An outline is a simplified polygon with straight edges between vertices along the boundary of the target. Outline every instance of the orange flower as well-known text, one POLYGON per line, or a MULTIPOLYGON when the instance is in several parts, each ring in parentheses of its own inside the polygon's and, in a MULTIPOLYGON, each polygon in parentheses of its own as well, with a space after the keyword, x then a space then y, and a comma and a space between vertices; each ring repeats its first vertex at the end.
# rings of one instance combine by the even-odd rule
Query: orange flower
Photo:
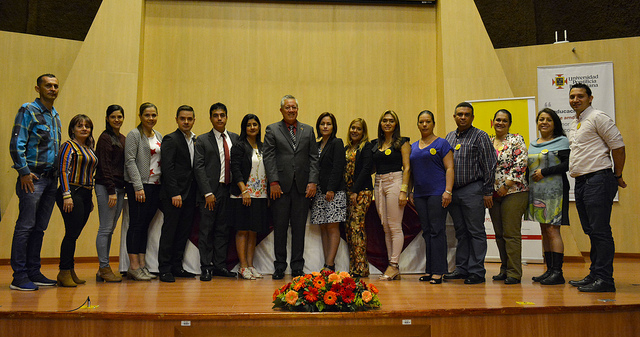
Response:
POLYGON ((319 289, 323 288, 326 284, 325 280, 321 277, 316 277, 313 281, 314 287, 318 289, 319 289))
POLYGON ((303 280, 299 280, 301 281, 296 282, 293 286, 292 288, 296 291, 300 290, 304 284, 303 280))
POLYGON ((306 291, 304 292, 305 300, 311 303, 316 302, 318 299, 318 290, 315 288, 310 288, 309 291, 306 291))
POLYGON ((334 305, 337 299, 337 295, 336 293, 332 291, 328 291, 324 296, 324 303, 328 305, 334 305))
POLYGON ((372 284, 368 284, 368 289, 374 294, 378 294, 378 289, 372 284))
POLYGON ((373 297, 372 293, 369 291, 363 291, 362 294, 362 298, 365 303, 367 303, 371 301, 373 297))
POLYGON ((273 295, 273 301, 275 301, 277 297, 280 293, 280 290, 278 289, 276 289, 273 295))
POLYGON ((309 274, 307 274, 302 277, 306 280, 312 279, 313 277, 313 275, 309 274))
POLYGON ((347 278, 352 276, 347 272, 343 271, 339 273, 339 275, 341 278, 342 279, 347 278))
POLYGON ((285 299, 287 303, 291 305, 295 305, 298 299, 298 293, 295 291, 291 290, 285 295, 285 299))
POLYGON ((329 282, 338 283, 342 280, 339 275, 334 273, 335 274, 331 274, 328 276, 328 280, 329 282))
POLYGON ((317 277, 321 275, 321 273, 317 272, 313 272, 310 274, 314 277, 317 277))

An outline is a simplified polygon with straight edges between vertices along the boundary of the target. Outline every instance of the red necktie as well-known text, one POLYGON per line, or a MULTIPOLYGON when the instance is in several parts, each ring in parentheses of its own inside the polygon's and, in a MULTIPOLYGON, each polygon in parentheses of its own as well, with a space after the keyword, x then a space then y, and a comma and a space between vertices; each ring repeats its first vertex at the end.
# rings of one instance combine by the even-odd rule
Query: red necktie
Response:
POLYGON ((221 134, 221 135, 223 143, 225 162, 225 184, 229 184, 231 180, 230 178, 231 174, 230 169, 230 153, 228 145, 226 141, 226 137, 224 133, 221 134))

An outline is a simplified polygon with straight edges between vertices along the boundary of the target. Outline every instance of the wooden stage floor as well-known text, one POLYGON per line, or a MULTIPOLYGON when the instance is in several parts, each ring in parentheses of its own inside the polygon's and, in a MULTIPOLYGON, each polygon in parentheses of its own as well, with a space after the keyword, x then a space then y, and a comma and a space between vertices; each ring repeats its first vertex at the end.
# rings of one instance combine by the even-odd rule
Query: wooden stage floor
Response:
MULTIPOLYGON (((483 336, 510 330, 510 336, 554 336, 557 331, 559 336, 640 336, 640 259, 617 258, 615 262, 616 293, 581 293, 571 285, 544 286, 531 282, 531 277, 543 272, 543 265, 525 265, 522 284, 508 286, 490 279, 499 269, 498 263, 487 263, 487 283, 477 285, 464 285, 460 279, 434 286, 417 280, 420 275, 402 275, 401 281, 383 282, 377 280, 377 275, 366 280, 377 285, 382 306, 379 310, 355 313, 293 313, 271 309, 272 295, 275 289, 292 279, 288 274, 282 281, 273 281, 269 275, 260 280, 229 279, 216 277, 210 282, 202 282, 197 279, 177 279, 176 283, 124 281, 120 283, 95 283, 97 264, 83 263, 76 266, 76 273, 88 283, 75 288, 45 287, 33 292, 10 291, 9 286, 12 279, 10 266, 0 266, 0 336, 19 335, 31 329, 41 328, 44 334, 38 336, 57 335, 60 330, 80 328, 89 335, 102 335, 103 328, 117 331, 112 336, 187 336, 183 329, 190 329, 194 336, 210 335, 212 327, 271 326, 347 325, 374 324, 393 328, 408 324, 404 319, 412 319, 412 324, 428 326, 429 334, 413 334, 419 336, 483 336), (88 296, 95 308, 70 311, 82 305, 88 296), (135 326, 142 326, 141 330, 135 331, 135 326), (592 334, 599 331, 605 334, 592 334)), ((588 263, 565 263, 565 276, 566 280, 582 278, 588 271, 588 263)), ((57 275, 57 265, 45 265, 42 272, 52 279, 57 275)), ((229 335, 252 335, 239 333, 237 329, 229 335)))

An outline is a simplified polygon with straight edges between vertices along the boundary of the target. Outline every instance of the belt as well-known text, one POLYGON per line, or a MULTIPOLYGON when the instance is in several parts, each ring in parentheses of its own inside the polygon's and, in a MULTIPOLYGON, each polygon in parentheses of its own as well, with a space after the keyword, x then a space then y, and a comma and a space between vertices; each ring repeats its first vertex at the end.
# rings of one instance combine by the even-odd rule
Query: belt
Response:
POLYGON ((578 181, 582 181, 588 179, 592 177, 601 174, 605 174, 612 173, 614 172, 610 169, 604 169, 600 170, 586 174, 575 177, 575 180, 578 181))
POLYGON ((57 171, 54 169, 47 169, 43 170, 33 169, 30 168, 30 171, 42 177, 51 178, 56 178, 57 176, 57 171))

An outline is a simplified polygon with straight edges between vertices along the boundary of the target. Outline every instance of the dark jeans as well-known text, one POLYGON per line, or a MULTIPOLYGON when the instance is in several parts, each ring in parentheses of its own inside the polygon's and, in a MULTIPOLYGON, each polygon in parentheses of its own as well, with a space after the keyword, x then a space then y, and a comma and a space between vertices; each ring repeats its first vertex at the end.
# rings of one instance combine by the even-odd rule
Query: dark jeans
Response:
POLYGON ((304 266, 304 244, 307 218, 308 216, 310 199, 306 198, 304 193, 301 193, 297 190, 295 180, 290 190, 288 193, 283 193, 281 197, 272 201, 272 211, 274 223, 274 251, 275 257, 274 266, 277 271, 285 271, 287 267, 287 239, 289 224, 291 227, 291 253, 290 266, 292 270, 303 270, 304 266))
POLYGON ((461 273, 470 275, 474 274, 484 278, 486 271, 484 264, 487 248, 486 232, 484 224, 485 212, 482 189, 482 182, 478 181, 453 190, 452 201, 448 208, 453 221, 457 239, 458 241, 456 249, 456 270, 461 273))
POLYGON ((414 200, 415 207, 418 213, 423 233, 422 234, 426 244, 426 264, 425 273, 440 275, 447 273, 448 269, 447 262, 446 221, 447 209, 442 207, 442 195, 417 197, 414 200))
POLYGON ((608 282, 613 282, 613 262, 615 249, 610 222, 613 200, 617 192, 618 185, 613 173, 611 170, 605 170, 581 176, 576 178, 575 191, 576 206, 580 220, 584 233, 588 235, 591 243, 590 258, 591 262, 590 271, 590 275, 596 278, 600 278, 608 282))
POLYGON ((60 262, 59 266, 60 270, 69 270, 74 268, 74 257, 76 246, 76 242, 82 230, 85 226, 89 216, 93 208, 91 190, 86 188, 75 186, 70 186, 71 198, 73 201, 73 207, 71 212, 65 212, 63 209, 63 199, 62 190, 59 188, 56 194, 56 202, 64 220, 65 230, 65 234, 61 244, 60 258, 60 262))
POLYGON ((39 179, 33 181, 35 190, 33 193, 28 193, 22 190, 19 177, 16 184, 16 193, 19 199, 19 213, 14 232, 11 251, 11 265, 14 272, 13 277, 17 280, 25 280, 30 277, 40 274, 41 261, 40 256, 44 233, 47 228, 55 202, 57 183, 57 178, 53 176, 46 176, 38 175, 39 179))
POLYGON ((129 229, 128 227, 126 242, 128 254, 145 254, 147 245, 149 226, 159 208, 160 202, 159 198, 161 186, 154 184, 144 184, 143 187, 145 194, 145 202, 137 202, 135 196, 135 191, 131 183, 126 183, 125 188, 127 194, 129 210, 129 229))

